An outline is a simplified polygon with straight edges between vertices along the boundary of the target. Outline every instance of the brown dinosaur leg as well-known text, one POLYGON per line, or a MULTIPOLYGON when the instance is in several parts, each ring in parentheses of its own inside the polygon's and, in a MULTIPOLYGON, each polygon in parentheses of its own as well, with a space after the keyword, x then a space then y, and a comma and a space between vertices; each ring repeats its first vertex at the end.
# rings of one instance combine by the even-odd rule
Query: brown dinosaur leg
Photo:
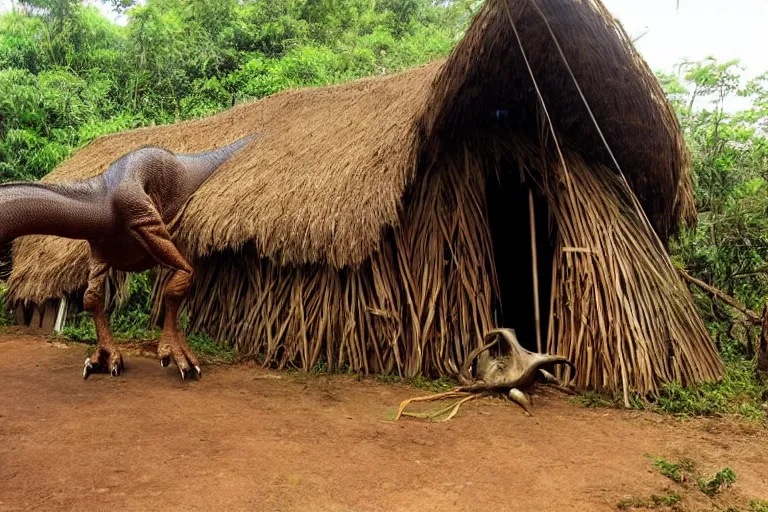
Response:
POLYGON ((171 240, 169 232, 158 216, 132 227, 132 231, 145 248, 160 265, 170 268, 174 272, 164 291, 165 303, 165 313, 163 330, 158 345, 158 355, 162 366, 167 367, 172 357, 181 373, 182 379, 186 378, 192 366, 196 371, 199 378, 202 373, 198 360, 189 347, 184 335, 178 327, 178 314, 181 303, 187 295, 192 282, 193 270, 191 266, 181 254, 171 240))
POLYGON ((92 315, 95 324, 97 335, 97 347, 94 353, 84 361, 83 378, 87 379, 90 374, 101 370, 106 369, 114 376, 118 376, 124 368, 122 356, 116 347, 109 329, 109 324, 104 305, 104 287, 109 266, 98 258, 92 256, 89 277, 88 286, 84 296, 84 309, 92 315))

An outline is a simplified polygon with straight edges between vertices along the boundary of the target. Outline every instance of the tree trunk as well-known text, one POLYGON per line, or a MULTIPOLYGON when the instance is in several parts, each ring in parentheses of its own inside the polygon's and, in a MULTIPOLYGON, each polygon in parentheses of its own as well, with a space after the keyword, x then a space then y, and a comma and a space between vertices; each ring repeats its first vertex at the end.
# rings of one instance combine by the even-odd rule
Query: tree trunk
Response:
POLYGON ((762 326, 761 333, 756 351, 757 365, 757 371, 764 376, 768 376, 768 304, 766 304, 763 313, 762 326))

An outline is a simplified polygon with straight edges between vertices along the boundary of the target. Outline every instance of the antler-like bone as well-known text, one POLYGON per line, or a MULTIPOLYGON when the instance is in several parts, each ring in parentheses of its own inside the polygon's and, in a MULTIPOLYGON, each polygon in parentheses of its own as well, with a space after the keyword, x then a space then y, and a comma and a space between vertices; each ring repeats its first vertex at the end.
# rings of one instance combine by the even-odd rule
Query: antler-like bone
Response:
POLYGON ((470 353, 460 369, 460 380, 469 384, 454 388, 446 393, 407 400, 401 403, 396 420, 405 415, 432 419, 449 411, 449 416, 442 421, 446 421, 454 416, 462 404, 477 397, 485 396, 493 392, 501 392, 524 409, 528 415, 532 415, 530 409, 532 405, 531 398, 525 391, 533 387, 537 375, 542 375, 546 383, 556 385, 560 390, 565 388, 545 367, 560 364, 568 365, 575 370, 574 364, 565 357, 530 352, 521 346, 513 329, 500 328, 489 331, 483 338, 484 344, 470 353), (404 413, 405 408, 414 401, 427 401, 460 397, 460 401, 437 412, 424 414, 404 413), (504 339, 510 351, 506 355, 498 358, 490 358, 485 352, 497 344, 500 339, 504 339), (472 363, 478 356, 477 379, 474 383, 469 374, 469 369, 472 363))
MULTIPOLYGON (((538 371, 542 370, 547 373, 541 373, 546 377, 552 375, 543 368, 559 364, 566 364, 575 370, 574 364, 565 357, 531 352, 522 347, 517 338, 514 329, 500 329, 490 330, 484 337, 484 341, 494 338, 494 345, 500 336, 507 343, 509 350, 508 354, 498 359, 492 359, 485 365, 478 365, 478 379, 482 381, 486 390, 496 389, 500 390, 516 388, 525 389, 532 387, 538 371)), ((486 346, 492 344, 486 342, 486 346)))

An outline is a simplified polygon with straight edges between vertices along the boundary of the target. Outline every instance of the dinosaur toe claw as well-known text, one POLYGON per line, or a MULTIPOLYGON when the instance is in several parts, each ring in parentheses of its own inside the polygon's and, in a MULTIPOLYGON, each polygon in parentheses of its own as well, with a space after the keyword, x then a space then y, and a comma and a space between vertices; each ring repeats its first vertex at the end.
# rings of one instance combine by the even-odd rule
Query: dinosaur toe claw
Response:
POLYGON ((86 358, 84 363, 83 374, 83 378, 84 380, 88 378, 88 377, 92 371, 93 367, 90 358, 86 358))
POLYGON ((202 375, 202 371, 200 367, 199 366, 195 366, 195 369, 197 373, 199 379, 202 375))

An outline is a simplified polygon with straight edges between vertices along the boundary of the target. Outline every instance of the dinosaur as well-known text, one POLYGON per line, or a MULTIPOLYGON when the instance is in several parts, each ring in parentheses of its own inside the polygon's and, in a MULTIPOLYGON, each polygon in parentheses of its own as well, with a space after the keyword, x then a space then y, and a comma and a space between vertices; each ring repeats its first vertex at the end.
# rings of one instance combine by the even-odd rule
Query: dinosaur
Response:
POLYGON ((110 269, 128 272, 143 272, 159 265, 173 271, 164 291, 165 318, 156 353, 163 367, 168 367, 172 358, 184 379, 191 375, 193 367, 199 379, 203 375, 199 362, 178 326, 179 307, 188 294, 193 278, 193 268, 172 240, 169 225, 185 205, 194 192, 227 160, 259 135, 255 134, 244 137, 225 147, 197 154, 177 154, 160 147, 142 147, 128 153, 116 160, 101 174, 91 178, 53 184, 30 182, 0 184, 0 247, 21 236, 34 235, 47 235, 87 241, 89 246, 89 275, 82 306, 93 318, 97 335, 97 349, 84 361, 83 378, 87 379, 90 374, 107 370, 116 378, 125 368, 122 356, 112 337, 105 308, 105 282, 110 269))

